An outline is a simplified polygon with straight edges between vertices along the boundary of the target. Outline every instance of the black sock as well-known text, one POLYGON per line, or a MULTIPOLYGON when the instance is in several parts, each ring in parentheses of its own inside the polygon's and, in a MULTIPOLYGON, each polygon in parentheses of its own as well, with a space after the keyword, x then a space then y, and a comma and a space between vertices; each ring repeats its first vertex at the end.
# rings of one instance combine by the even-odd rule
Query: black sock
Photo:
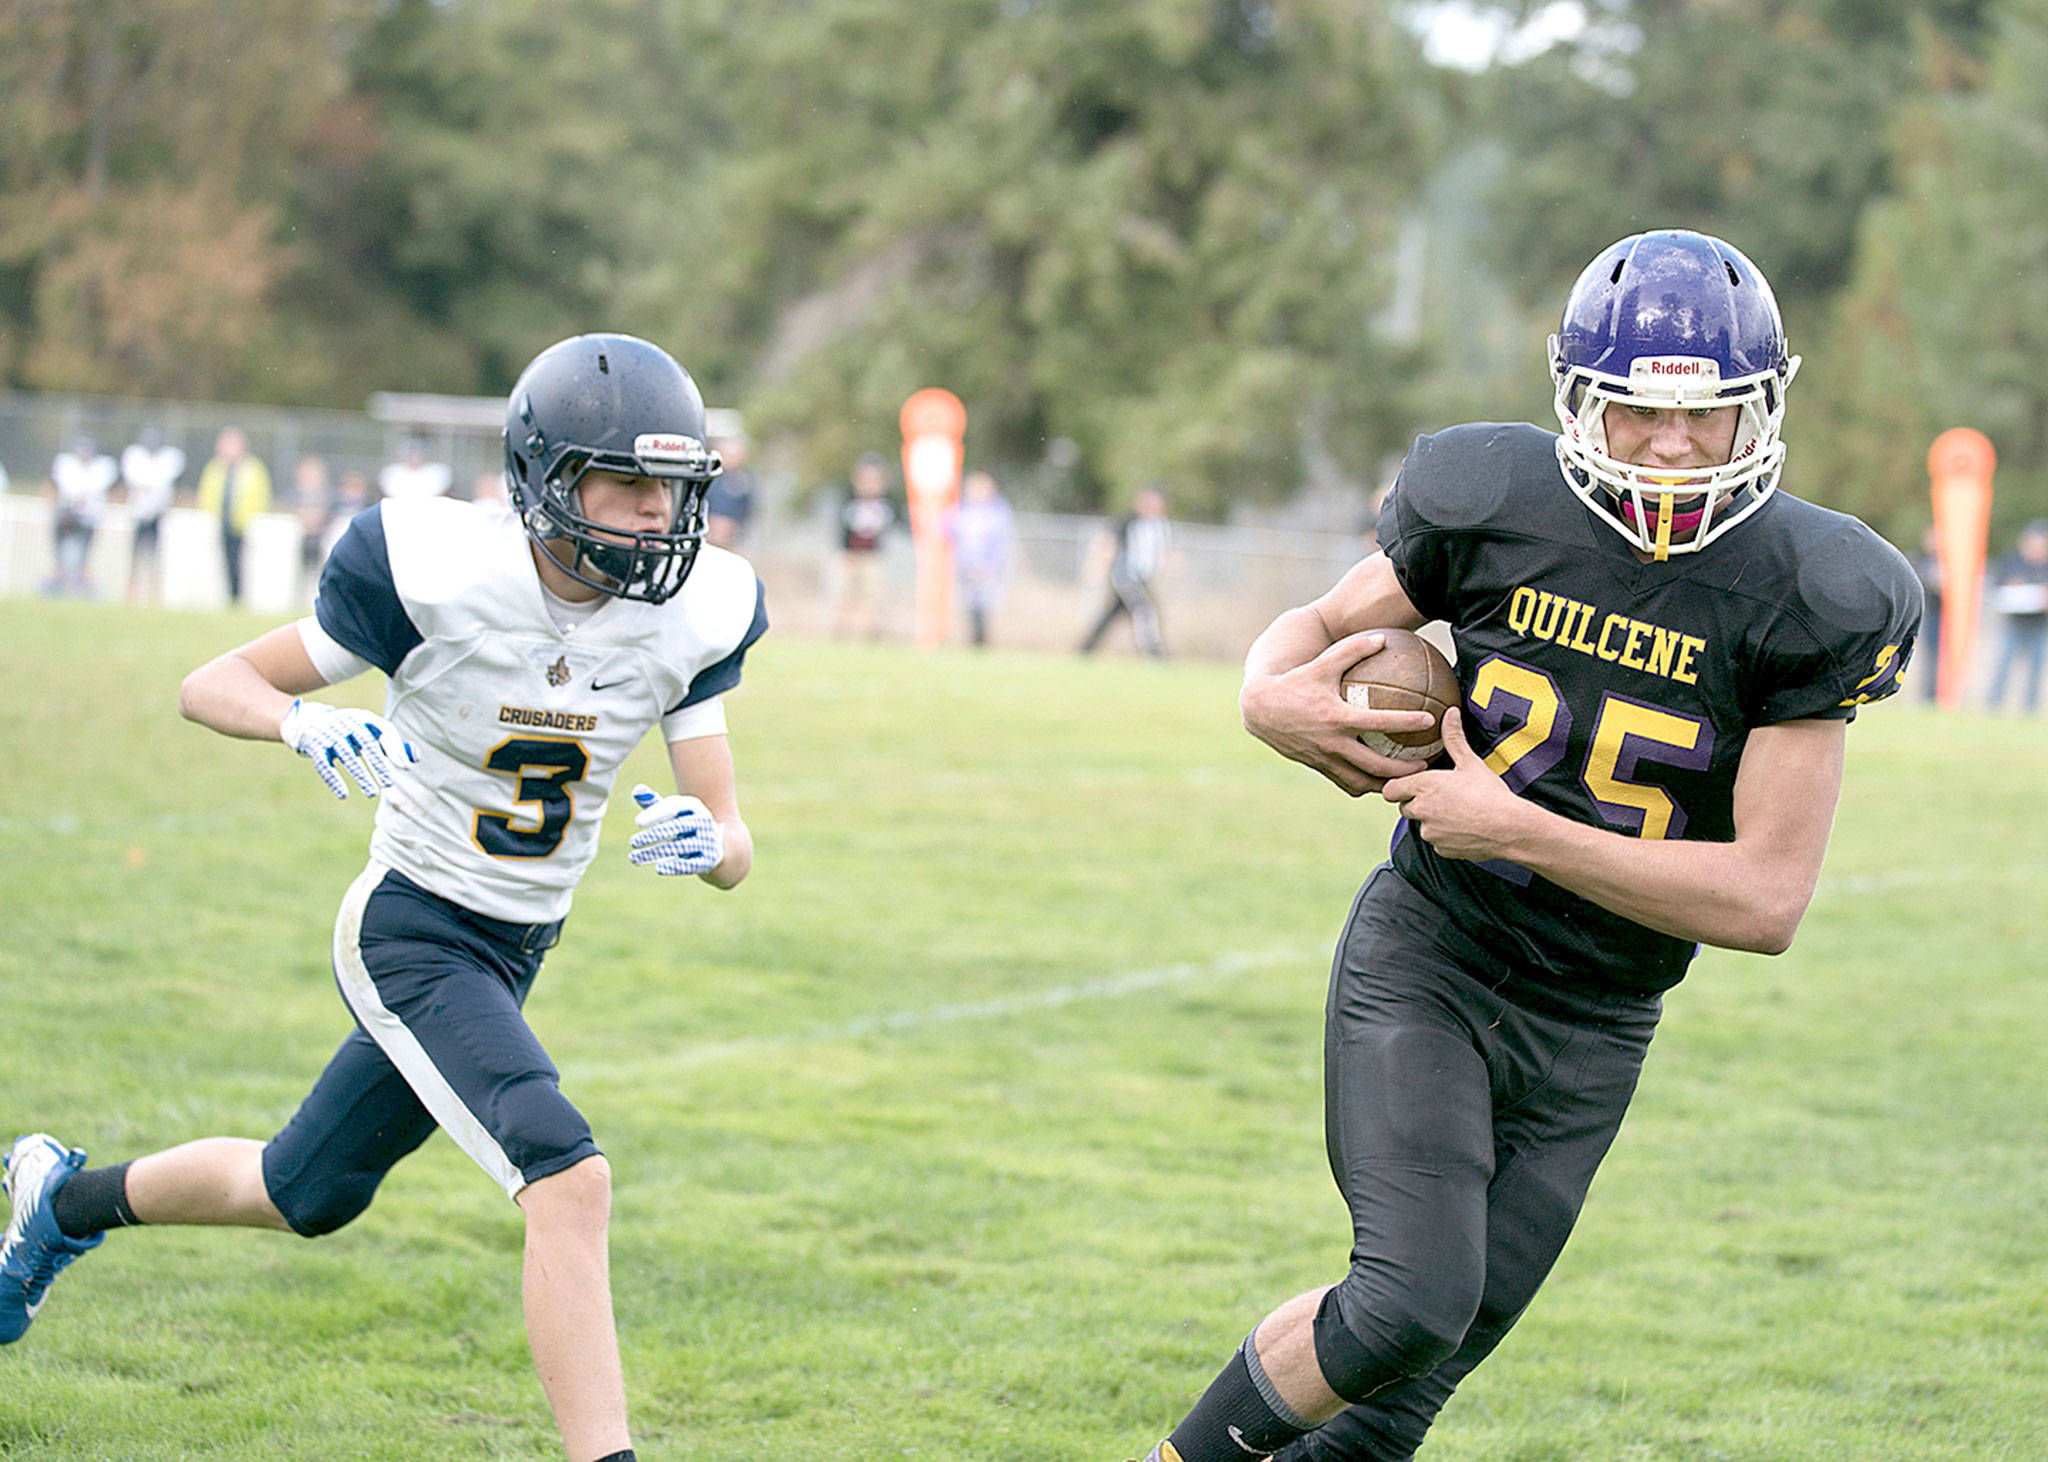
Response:
POLYGON ((125 1181, 129 1163, 77 1172, 59 1186, 51 1202, 52 1215, 62 1233, 73 1239, 85 1239, 111 1228, 136 1225, 140 1222, 129 1205, 125 1190, 125 1181))
POLYGON ((637 1462, 636 1456, 633 1449, 628 1448, 597 1459, 594 1462, 637 1462))
POLYGON ((1313 1429, 1284 1408, 1269 1382, 1262 1386, 1263 1372, 1255 1379, 1251 1366, 1257 1361, 1250 1337, 1168 1439, 1183 1462, 1245 1462, 1248 1457, 1263 1458, 1313 1429))

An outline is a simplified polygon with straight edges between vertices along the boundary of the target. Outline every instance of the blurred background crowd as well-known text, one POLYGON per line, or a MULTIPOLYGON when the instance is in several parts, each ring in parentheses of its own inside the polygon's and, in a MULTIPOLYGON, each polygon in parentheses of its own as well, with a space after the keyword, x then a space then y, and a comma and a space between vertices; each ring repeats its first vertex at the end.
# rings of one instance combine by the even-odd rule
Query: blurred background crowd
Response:
POLYGON ((1321 588, 1357 554, 1377 497, 1414 433, 1472 417, 1551 419, 1542 345, 1564 286, 1593 249, 1644 226, 1696 226, 1738 242, 1776 283, 1803 369, 1787 417, 1791 491, 1861 515, 1911 553, 1924 541, 1927 443, 1950 425, 1982 429, 1999 453, 1981 697, 2038 687, 2042 633, 2036 524, 2048 509, 2048 0, 1502 0, 941 0, 913 7, 830 0, 767 7, 677 0, 17 0, 0 8, 0 471, 0 589, 295 605, 339 516, 380 494, 494 492, 498 424, 490 405, 536 348, 584 328, 626 329, 661 342, 698 376, 737 448, 726 530, 760 563, 785 629, 897 635, 908 576, 895 413, 913 390, 942 383, 968 405, 967 467, 990 475, 963 527, 984 577, 962 595, 961 638, 1076 649, 1100 622, 1111 645, 1232 655, 1275 610, 1321 588), (1171 535, 1129 532, 1147 493, 1160 493, 1171 535), (1134 550, 1150 571, 1146 595, 1127 596, 1134 550))

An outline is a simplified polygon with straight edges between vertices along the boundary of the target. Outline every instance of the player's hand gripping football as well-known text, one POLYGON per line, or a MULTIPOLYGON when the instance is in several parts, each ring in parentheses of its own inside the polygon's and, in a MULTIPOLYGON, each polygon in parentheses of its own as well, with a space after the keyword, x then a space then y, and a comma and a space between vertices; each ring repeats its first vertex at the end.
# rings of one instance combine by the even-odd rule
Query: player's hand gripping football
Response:
POLYGON ((338 800, 350 795, 343 771, 371 798, 396 783, 390 760, 400 754, 409 764, 419 761, 417 751, 378 716, 358 709, 295 699, 279 727, 280 740, 310 761, 338 800))
POLYGON ((1345 670, 1384 648, 1384 637, 1376 630, 1341 638, 1312 659, 1281 674, 1246 681, 1239 704, 1246 729, 1282 755, 1312 768, 1353 797, 1380 789, 1387 780, 1420 771, 1423 762, 1388 758, 1372 751, 1358 740, 1359 731, 1407 732, 1429 729, 1435 720, 1423 711, 1372 710, 1347 703, 1340 685, 1345 670))
POLYGON ((1463 733, 1461 709, 1453 706, 1444 713, 1442 731, 1445 749, 1453 764, 1449 769, 1427 770, 1388 781, 1381 794, 1413 822, 1416 831, 1443 857, 1461 860, 1482 860, 1512 856, 1508 843, 1533 806, 1516 795, 1470 746, 1463 733))
POLYGON ((641 809, 634 820, 637 830, 629 842, 629 863, 652 866, 659 875, 695 875, 710 872, 724 859, 724 832, 705 804, 696 797, 684 795, 659 796, 644 783, 633 788, 633 799, 641 809))

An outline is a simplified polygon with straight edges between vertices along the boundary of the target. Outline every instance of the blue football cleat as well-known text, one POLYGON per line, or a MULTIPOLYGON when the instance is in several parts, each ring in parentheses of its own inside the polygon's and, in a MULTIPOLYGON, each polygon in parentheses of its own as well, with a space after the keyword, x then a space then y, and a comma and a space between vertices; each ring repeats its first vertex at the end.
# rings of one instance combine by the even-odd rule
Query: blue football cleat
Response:
POLYGON ((0 1344, 12 1343, 24 1334, 41 1308, 53 1279, 78 1256, 102 1243, 104 1233, 79 1241, 61 1233, 49 1204, 56 1190, 86 1162, 83 1150, 67 1149, 46 1133, 19 1137, 5 1157, 5 1186, 12 1204, 12 1214, 0 1246, 0 1344))

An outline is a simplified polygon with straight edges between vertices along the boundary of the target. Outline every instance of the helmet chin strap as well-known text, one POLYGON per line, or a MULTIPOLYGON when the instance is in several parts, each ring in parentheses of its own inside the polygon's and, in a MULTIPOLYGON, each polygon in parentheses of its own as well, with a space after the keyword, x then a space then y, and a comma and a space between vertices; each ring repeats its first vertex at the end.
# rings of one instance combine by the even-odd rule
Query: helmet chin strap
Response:
POLYGON ((580 546, 567 537, 555 536, 535 540, 536 545, 558 569, 574 582, 607 593, 616 593, 616 588, 606 588, 617 583, 611 576, 589 559, 580 546), (555 546, 559 544, 569 545, 573 551, 567 562, 555 546))
POLYGON ((613 575, 598 565, 596 561, 579 545, 576 556, 577 562, 584 574, 605 592, 616 594, 617 590, 623 586, 613 575))
MULTIPOLYGON (((554 563, 573 580, 610 595, 618 596, 624 585, 593 558, 582 542, 566 534, 542 535, 539 541, 554 563), (572 551, 567 562, 556 548, 557 543, 568 545, 572 551)), ((571 490, 570 496, 577 516, 584 516, 582 485, 580 481, 571 490)))
POLYGON ((1654 562, 1666 562, 1672 555, 1672 540, 1674 528, 1696 533, 1704 521, 1711 517, 1711 510, 1707 507, 1684 513, 1678 511, 1676 505, 1681 495, 1667 486, 1652 499, 1646 498, 1640 486, 1631 495, 1613 494, 1611 498, 1616 513, 1630 528, 1633 541, 1639 549, 1651 552, 1654 562), (1654 525, 1654 536, 1647 542, 1643 541, 1654 525))

